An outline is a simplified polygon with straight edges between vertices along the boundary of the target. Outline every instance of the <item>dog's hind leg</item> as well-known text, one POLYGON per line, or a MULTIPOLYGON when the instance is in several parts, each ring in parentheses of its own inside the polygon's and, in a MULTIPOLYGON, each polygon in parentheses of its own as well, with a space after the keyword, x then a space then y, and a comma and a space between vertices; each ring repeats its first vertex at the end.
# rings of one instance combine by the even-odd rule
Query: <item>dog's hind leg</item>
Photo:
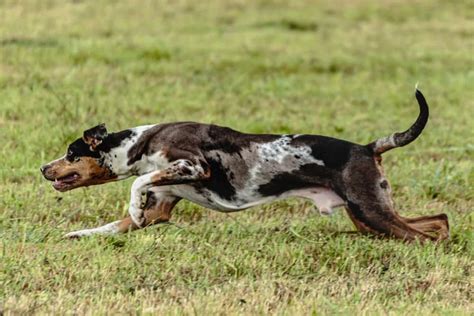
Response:
POLYGON ((412 227, 430 234, 434 234, 438 236, 437 239, 441 240, 449 238, 449 225, 448 218, 446 214, 442 213, 437 215, 431 216, 424 216, 413 218, 409 218, 398 216, 403 220, 410 226, 412 227))
POLYGON ((402 217, 394 210, 390 192, 390 187, 387 180, 384 176, 380 165, 377 161, 370 157, 359 156, 357 161, 350 162, 343 174, 343 185, 341 190, 344 194, 344 198, 347 202, 347 211, 358 230, 364 233, 371 233, 382 236, 393 237, 409 241, 420 240, 420 241, 431 240, 435 241, 448 238, 449 234, 449 228, 446 214, 441 214, 434 216, 426 216, 410 219, 402 217))
POLYGON ((385 236, 390 236, 406 240, 441 240, 449 237, 449 227, 447 215, 443 214, 432 216, 425 216, 411 219, 400 216, 394 209, 390 194, 390 186, 384 175, 381 154, 391 149, 408 145, 420 135, 428 120, 429 112, 428 104, 420 91, 416 90, 415 95, 419 105, 420 112, 418 117, 411 127, 405 131, 381 138, 364 147, 358 147, 354 148, 351 159, 345 167, 342 173, 342 184, 339 189, 344 193, 347 201, 347 210, 351 219, 359 230, 363 232, 369 232, 385 236))
POLYGON ((432 222, 428 223, 411 224, 404 220, 393 212, 387 209, 379 208, 373 204, 371 208, 363 208, 354 203, 350 203, 350 206, 346 207, 347 212, 357 229, 362 233, 368 233, 380 236, 389 237, 393 237, 409 241, 413 241, 417 239, 421 241, 430 240, 439 240, 447 238, 449 236, 449 232, 444 232, 442 227, 437 223, 432 222), (436 233, 439 235, 432 234, 430 233, 436 233))
MULTIPOLYGON (((181 198, 157 192, 150 191, 147 195, 147 200, 144 209, 144 219, 145 219, 143 227, 151 226, 152 225, 169 221, 171 216, 171 212, 175 205, 179 202, 181 198)), ((69 233, 64 236, 66 238, 78 238, 97 234, 104 235, 110 235, 122 233, 142 228, 136 225, 130 216, 128 216, 121 220, 115 221, 96 228, 80 230, 69 233)))

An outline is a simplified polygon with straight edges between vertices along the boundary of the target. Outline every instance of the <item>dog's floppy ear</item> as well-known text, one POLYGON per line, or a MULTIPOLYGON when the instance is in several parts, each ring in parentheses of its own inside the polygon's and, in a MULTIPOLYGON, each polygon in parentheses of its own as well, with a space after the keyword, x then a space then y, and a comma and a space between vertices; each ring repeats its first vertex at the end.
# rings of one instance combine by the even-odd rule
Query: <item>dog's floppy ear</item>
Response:
POLYGON ((83 135, 83 139, 85 143, 89 145, 91 150, 94 151, 103 141, 108 135, 108 133, 104 123, 102 123, 92 128, 85 131, 84 131, 83 135))

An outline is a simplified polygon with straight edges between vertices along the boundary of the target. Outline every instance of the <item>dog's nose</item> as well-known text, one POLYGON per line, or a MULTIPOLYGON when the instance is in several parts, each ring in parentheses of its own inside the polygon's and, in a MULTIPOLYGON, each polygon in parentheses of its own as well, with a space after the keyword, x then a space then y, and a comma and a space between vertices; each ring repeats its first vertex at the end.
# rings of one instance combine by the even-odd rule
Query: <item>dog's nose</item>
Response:
POLYGON ((47 170, 50 166, 46 165, 44 165, 40 167, 40 170, 43 175, 44 175, 47 170))

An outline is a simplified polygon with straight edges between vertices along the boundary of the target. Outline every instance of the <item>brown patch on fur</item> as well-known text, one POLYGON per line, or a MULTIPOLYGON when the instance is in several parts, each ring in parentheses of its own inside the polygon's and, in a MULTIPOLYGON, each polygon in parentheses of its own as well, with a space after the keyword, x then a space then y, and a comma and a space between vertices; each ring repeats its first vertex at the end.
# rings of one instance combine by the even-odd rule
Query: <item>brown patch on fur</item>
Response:
POLYGON ((449 238, 449 223, 448 218, 446 214, 442 213, 437 215, 431 216, 423 216, 415 218, 405 218, 400 216, 400 218, 408 223, 408 225, 431 235, 438 240, 443 240, 449 238))
POLYGON ((180 199, 174 199, 176 200, 168 201, 164 201, 155 206, 155 207, 147 209, 144 214, 146 220, 145 225, 146 226, 151 225, 162 222, 168 222, 171 217, 171 212, 173 208, 177 203, 180 199))
POLYGON ((108 134, 106 129, 105 124, 102 123, 92 128, 85 131, 84 130, 83 137, 83 141, 87 144, 89 145, 91 150, 95 150, 103 141, 103 139, 107 137, 107 133, 108 134))
POLYGON ((107 168, 100 165, 96 158, 89 157, 81 157, 77 162, 70 162, 64 158, 50 164, 44 176, 49 180, 53 181, 60 178, 67 176, 74 173, 79 175, 79 178, 74 182, 67 186, 66 190, 68 190, 79 187, 106 183, 114 180, 118 177, 107 168))
MULTIPOLYGON (((156 204, 151 205, 147 205, 144 211, 144 215, 145 219, 144 227, 149 226, 160 223, 168 222, 171 217, 171 212, 174 207, 180 200, 180 198, 172 198, 168 198, 168 199, 156 204)), ((130 215, 122 220, 119 224, 118 229, 120 233, 124 233, 133 230, 140 229, 132 220, 130 215)))
POLYGON ((178 179, 179 178, 179 174, 177 174, 177 170, 167 170, 169 169, 162 171, 151 177, 151 182, 155 185, 156 185, 177 184, 181 182, 183 182, 178 179))
POLYGON ((99 140, 95 138, 91 137, 84 136, 83 139, 86 144, 90 146, 91 150, 95 150, 102 142, 102 140, 99 140))
POLYGON ((210 169, 206 163, 203 167, 201 163, 200 166, 204 172, 199 172, 195 170, 196 174, 193 174, 192 169, 197 167, 197 165, 192 165, 191 161, 186 161, 186 165, 179 164, 175 164, 155 174, 151 178, 151 182, 155 185, 180 184, 198 181, 199 180, 204 180, 209 178, 211 174, 210 169))

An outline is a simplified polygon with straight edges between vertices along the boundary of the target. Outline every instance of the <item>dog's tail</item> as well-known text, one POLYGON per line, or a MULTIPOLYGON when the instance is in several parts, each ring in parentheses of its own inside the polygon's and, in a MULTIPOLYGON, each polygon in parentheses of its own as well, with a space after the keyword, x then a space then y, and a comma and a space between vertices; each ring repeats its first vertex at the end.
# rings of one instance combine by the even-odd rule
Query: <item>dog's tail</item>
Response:
POLYGON ((411 127, 405 131, 400 133, 393 133, 392 135, 378 139, 371 143, 367 145, 372 148, 372 149, 375 154, 379 155, 391 149, 404 146, 410 143, 416 139, 420 135, 426 124, 428 120, 429 114, 429 108, 427 103, 422 93, 417 89, 416 90, 415 95, 418 102, 420 111, 419 115, 417 119, 411 127))

